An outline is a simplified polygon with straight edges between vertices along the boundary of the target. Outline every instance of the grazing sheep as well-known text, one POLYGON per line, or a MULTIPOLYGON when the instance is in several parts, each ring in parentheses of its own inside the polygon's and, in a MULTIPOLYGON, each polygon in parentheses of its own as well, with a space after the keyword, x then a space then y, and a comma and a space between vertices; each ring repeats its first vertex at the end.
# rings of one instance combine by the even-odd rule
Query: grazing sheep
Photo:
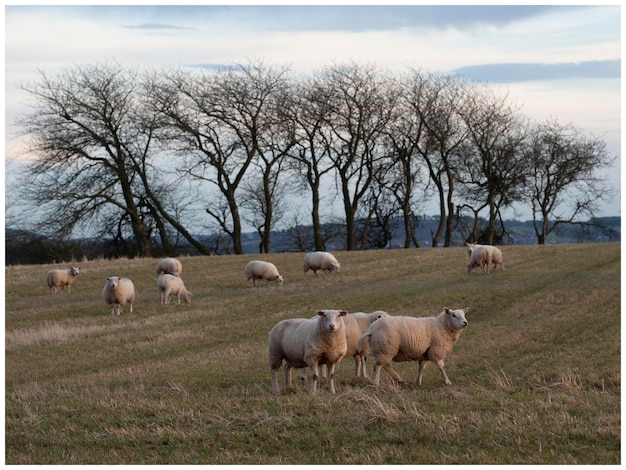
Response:
POLYGON ((357 345, 359 337, 366 332, 372 323, 381 318, 388 316, 388 313, 380 310, 370 313, 357 312, 349 314, 343 317, 344 321, 347 346, 346 356, 353 356, 355 361, 355 375, 358 376, 368 377, 364 357, 359 356, 357 345))
POLYGON ((158 276, 161 274, 170 274, 176 276, 180 276, 182 272, 182 265, 180 261, 174 258, 163 258, 158 264, 156 270, 156 275, 158 276))
POLYGON ((341 310, 319 310, 315 318, 309 319, 289 319, 278 322, 269 333, 268 352, 272 383, 272 389, 273 393, 279 393, 277 374, 278 369, 285 360, 285 387, 291 386, 292 369, 309 367, 312 371, 312 384, 310 390, 310 395, 315 395, 316 391, 320 365, 327 364, 329 389, 330 394, 335 394, 334 379, 335 368, 346 354, 347 346, 343 318, 348 312, 341 310))
POLYGON ((391 367, 390 362, 419 361, 419 370, 416 384, 421 385, 425 367, 429 360, 435 363, 441 372, 445 385, 452 385, 445 371, 444 360, 468 323, 465 317, 468 312, 469 308, 455 310, 444 307, 444 311, 435 317, 387 316, 372 323, 367 332, 359 338, 358 350, 361 355, 366 355, 370 353, 375 357, 374 376, 374 384, 379 385, 381 367, 385 369, 391 377, 401 383, 403 381, 399 374, 391 367))
POLYGON ((47 272, 47 284, 50 290, 51 294, 57 294, 57 288, 60 287, 62 292, 66 286, 68 293, 71 292, 71 286, 73 282, 74 282, 80 271, 78 267, 72 267, 72 268, 63 270, 59 269, 51 270, 47 272))
POLYGON ((492 255, 491 251, 484 246, 476 246, 472 251, 470 255, 470 259, 469 263, 467 267, 467 272, 469 273, 475 268, 479 268, 484 274, 488 274, 489 268, 489 264, 491 264, 492 259, 492 255))
POLYGON ((317 270, 324 270, 326 278, 331 271, 338 272, 340 271, 340 264, 334 256, 328 252, 316 251, 305 254, 303 266, 305 277, 308 270, 312 270, 317 278, 317 270))
POLYGON ((493 263, 494 267, 493 271, 495 271, 498 265, 502 266, 502 270, 506 270, 503 264, 503 258, 502 253, 500 249, 494 246, 490 245, 483 245, 466 243, 468 253, 471 257, 472 252, 480 247, 484 247, 486 249, 490 252, 491 259, 486 267, 488 273, 488 264, 493 263))
POLYGON ((248 287, 251 279, 256 288, 256 279, 262 279, 266 280, 266 285, 269 286, 269 283, 273 281, 277 281, 278 285, 282 286, 283 282, 283 278, 279 273, 276 267, 273 263, 257 260, 252 260, 245 266, 244 273, 246 276, 248 287))
POLYGON ((185 303, 191 303, 191 292, 188 292, 181 277, 168 274, 161 274, 157 280, 157 287, 160 294, 160 300, 161 304, 169 304, 169 299, 171 295, 177 295, 177 304, 181 304, 181 296, 185 303))
POLYGON ((117 315, 120 315, 124 304, 129 303, 130 305, 130 313, 133 313, 133 304, 135 300, 135 291, 133 282, 129 279, 117 276, 107 277, 103 292, 104 303, 111 305, 111 314, 114 314, 114 309, 117 305, 117 315))

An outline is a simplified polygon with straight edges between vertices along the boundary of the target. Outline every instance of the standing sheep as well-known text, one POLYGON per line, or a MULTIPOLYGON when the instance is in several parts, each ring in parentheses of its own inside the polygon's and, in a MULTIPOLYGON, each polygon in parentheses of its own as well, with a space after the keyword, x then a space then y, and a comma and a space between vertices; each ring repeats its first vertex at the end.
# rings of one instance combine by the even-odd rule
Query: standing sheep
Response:
POLYGON ((156 275, 158 276, 161 274, 170 274, 176 276, 180 276, 182 272, 182 265, 180 261, 174 258, 163 258, 158 264, 156 270, 156 275))
POLYGON ((381 318, 389 316, 388 312, 380 311, 369 313, 358 312, 349 314, 343 317, 344 321, 347 346, 346 356, 353 356, 355 363, 355 375, 358 376, 368 377, 364 357, 358 354, 358 349, 357 344, 360 336, 366 332, 372 323, 381 318))
POLYGON ((340 272, 340 264, 337 260, 331 253, 320 251, 316 251, 305 254, 303 268, 305 277, 308 270, 312 270, 317 278, 317 270, 324 270, 326 278, 330 272, 340 272))
POLYGON ((133 304, 135 300, 135 291, 133 282, 129 279, 117 276, 107 277, 103 292, 104 303, 111 305, 111 314, 114 314, 114 309, 117 305, 117 315, 120 315, 124 304, 129 303, 130 305, 130 313, 133 313, 133 304))
POLYGON ((248 286, 250 285, 250 280, 252 280, 254 286, 256 287, 256 279, 263 279, 266 281, 266 285, 269 286, 269 283, 276 280, 279 286, 283 286, 283 278, 279 273, 276 267, 273 263, 257 260, 252 260, 245 266, 244 273, 246 277, 248 286))
MULTIPOLYGON (((358 340, 362 334, 364 334, 372 323, 382 317, 388 316, 388 313, 380 310, 368 314, 361 312, 350 313, 343 317, 347 346, 346 357, 353 356, 355 363, 355 376, 359 376, 368 377, 364 357, 358 354, 357 347, 358 340)), ((325 368, 321 367, 321 375, 325 377, 326 373, 325 368)), ((306 381, 306 371, 303 371, 302 379, 306 381)))
POLYGON ((177 295, 177 303, 181 304, 181 297, 185 303, 191 303, 191 292, 188 292, 183 282, 182 278, 169 274, 161 274, 157 280, 157 286, 160 296, 160 300, 161 304, 169 304, 169 299, 171 295, 177 295))
MULTIPOLYGON (((471 257, 473 251, 480 247, 484 247, 490 254, 491 259, 488 264, 493 263, 494 267, 494 272, 499 264, 504 272, 505 268, 503 262, 503 258, 502 253, 500 249, 494 246, 490 245, 482 245, 474 243, 475 244, 466 243, 468 253, 471 257)), ((489 267, 487 264, 487 274, 489 267)))
POLYGON ((69 294, 71 291, 71 286, 73 282, 74 282, 80 271, 78 267, 72 267, 72 268, 63 270, 59 269, 51 270, 47 272, 47 284, 50 290, 51 294, 55 295, 57 292, 57 288, 60 287, 62 292, 66 286, 69 294))
POLYGON ((334 379, 335 368, 346 354, 347 346, 343 318, 348 312, 341 310, 319 310, 316 317, 309 319, 289 319, 278 322, 269 333, 268 354, 272 383, 272 389, 273 393, 279 393, 277 371, 285 360, 285 387, 291 386, 292 369, 309 367, 312 371, 312 384, 310 390, 310 395, 315 395, 316 391, 320 365, 327 364, 328 368, 329 393, 335 394, 334 379))
POLYGON ((399 374, 391 367, 390 362, 419 361, 419 370, 416 383, 421 386, 424 370, 428 360, 435 362, 441 372, 445 385, 452 385, 445 371, 444 360, 468 323, 465 317, 468 312, 469 308, 455 310, 444 307, 444 311, 435 317, 388 316, 374 322, 365 334, 360 337, 358 344, 358 350, 361 355, 368 355, 370 350, 375 359, 374 374, 374 384, 379 385, 381 367, 385 369, 391 377, 401 383, 403 381, 399 374))

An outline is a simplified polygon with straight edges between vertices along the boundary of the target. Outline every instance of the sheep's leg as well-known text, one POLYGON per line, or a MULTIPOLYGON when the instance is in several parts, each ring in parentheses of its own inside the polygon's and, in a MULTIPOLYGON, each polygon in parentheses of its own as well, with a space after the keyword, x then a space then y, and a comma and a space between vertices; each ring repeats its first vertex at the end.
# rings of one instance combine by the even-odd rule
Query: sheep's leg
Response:
POLYGON ((329 391, 331 394, 335 394, 334 378, 334 374, 336 365, 335 363, 331 363, 327 366, 328 370, 328 377, 329 391))
POLYGON ((379 385, 380 376, 380 372, 381 366, 377 364, 375 364, 374 367, 374 375, 373 382, 375 385, 379 385))
POLYGON ((292 384, 292 375, 293 367, 289 366, 289 364, 285 364, 284 370, 285 374, 285 388, 288 389, 292 384))
POLYGON ((362 364, 360 356, 357 353, 355 356, 354 354, 355 368, 355 376, 357 377, 361 376, 362 364))
POLYGON ((402 384, 403 380, 399 374, 391 367, 390 363, 389 363, 384 366, 383 367, 391 377, 397 381, 397 382, 402 384))
POLYGON ((366 378, 369 378, 367 371, 366 362, 366 356, 359 356, 361 360, 361 368, 362 376, 366 378))
POLYGON ((441 372, 443 380, 445 385, 452 385, 452 384, 447 375, 445 369, 444 361, 442 358, 435 362, 441 372))
POLYGON ((417 384, 421 386, 422 382, 423 375, 428 362, 427 360, 420 360, 419 362, 419 366, 417 380, 416 379, 417 384))
POLYGON ((317 384, 319 376, 319 368, 318 363, 316 360, 314 363, 310 365, 310 366, 312 373, 312 384, 310 390, 310 395, 313 395, 312 396, 316 394, 317 384))
POLYGON ((133 304, 134 303, 130 302, 130 313, 134 312, 133 311, 133 304))
POLYGON ((280 390, 279 389, 277 374, 277 369, 273 368, 272 367, 271 372, 272 392, 278 394, 280 390))

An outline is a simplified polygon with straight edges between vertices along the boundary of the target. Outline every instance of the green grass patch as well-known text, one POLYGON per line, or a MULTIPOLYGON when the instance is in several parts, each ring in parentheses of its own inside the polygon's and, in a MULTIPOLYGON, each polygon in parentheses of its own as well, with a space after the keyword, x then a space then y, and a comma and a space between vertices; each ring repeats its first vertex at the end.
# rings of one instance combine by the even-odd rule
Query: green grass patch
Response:
POLYGON ((621 460, 620 376, 620 243, 503 247, 505 270, 490 274, 466 273, 467 255, 463 248, 398 250, 336 253, 343 271, 325 278, 303 277, 301 253, 182 258, 184 282, 193 293, 192 304, 160 306, 154 273, 158 259, 104 260, 79 263, 82 271, 69 294, 49 295, 44 276, 52 266, 13 266, 5 268, 5 398, 6 464, 619 464, 621 460), (289 317, 311 317, 317 309, 332 308, 369 312, 380 309, 396 315, 433 316, 445 307, 470 307, 469 324, 445 362, 453 385, 444 387, 437 367, 429 364, 421 387, 416 386, 417 363, 393 364, 407 382, 399 387, 383 371, 379 388, 354 375, 353 358, 344 359, 336 375, 337 394, 329 395, 324 379, 317 397, 311 397, 296 373, 294 386, 278 395, 272 395, 266 353, 268 332, 276 322, 289 317), (121 275, 133 279, 139 294, 133 312, 113 317, 101 294, 106 276, 121 275), (274 262, 285 279, 285 286, 248 288, 242 272, 247 262, 256 257, 274 262))

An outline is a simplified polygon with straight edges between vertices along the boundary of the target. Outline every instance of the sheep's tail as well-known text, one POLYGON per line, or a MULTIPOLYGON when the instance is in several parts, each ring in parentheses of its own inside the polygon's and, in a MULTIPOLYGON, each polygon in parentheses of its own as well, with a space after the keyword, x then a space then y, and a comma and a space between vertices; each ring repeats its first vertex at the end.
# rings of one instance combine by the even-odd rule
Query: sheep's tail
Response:
POLYGON ((357 344, 357 349, 358 353, 362 356, 366 356, 371 354, 370 342, 371 332, 368 331, 359 337, 357 344))

